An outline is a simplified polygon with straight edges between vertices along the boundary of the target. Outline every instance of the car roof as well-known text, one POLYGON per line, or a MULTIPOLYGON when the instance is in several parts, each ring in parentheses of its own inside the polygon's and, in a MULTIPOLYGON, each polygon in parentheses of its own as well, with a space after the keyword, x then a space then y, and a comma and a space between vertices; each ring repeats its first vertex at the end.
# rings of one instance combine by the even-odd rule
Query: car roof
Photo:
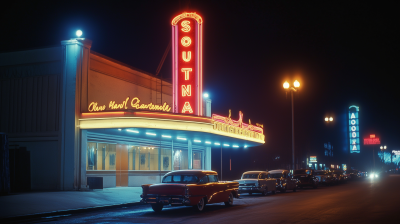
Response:
POLYGON ((217 173, 216 171, 206 170, 177 170, 175 171, 168 172, 167 174, 164 175, 211 175, 217 175, 217 173))
POLYGON ((267 171, 247 171, 242 174, 255 173, 270 173, 267 171))
POLYGON ((276 170, 272 170, 268 171, 269 173, 274 174, 278 173, 287 172, 288 174, 289 170, 282 169, 278 169, 276 170))

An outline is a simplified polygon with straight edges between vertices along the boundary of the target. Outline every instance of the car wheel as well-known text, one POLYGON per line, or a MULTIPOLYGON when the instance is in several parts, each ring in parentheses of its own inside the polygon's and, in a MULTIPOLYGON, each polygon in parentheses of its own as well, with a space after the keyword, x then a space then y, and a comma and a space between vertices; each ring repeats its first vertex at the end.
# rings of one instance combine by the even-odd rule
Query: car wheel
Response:
POLYGON ((228 201, 224 202, 226 206, 232 206, 233 204, 233 202, 234 198, 232 193, 230 193, 228 201))
POLYGON ((201 198, 197 205, 193 206, 195 209, 196 210, 200 212, 204 210, 205 205, 205 201, 204 198, 201 198))
POLYGON ((268 191, 266 187, 262 193, 263 196, 266 196, 268 193, 268 191))
POLYGON ((154 211, 155 212, 161 212, 162 208, 163 210, 163 205, 161 204, 151 204, 152 208, 154 211))

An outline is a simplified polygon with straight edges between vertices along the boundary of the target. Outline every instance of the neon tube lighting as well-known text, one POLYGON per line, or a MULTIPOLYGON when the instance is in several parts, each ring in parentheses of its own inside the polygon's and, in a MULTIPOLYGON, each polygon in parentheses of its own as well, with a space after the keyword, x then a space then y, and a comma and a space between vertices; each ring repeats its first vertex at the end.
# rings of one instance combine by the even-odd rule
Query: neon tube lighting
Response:
POLYGON ((194 142, 202 142, 199 140, 194 140, 194 142))
POLYGON ((133 130, 131 130, 127 129, 126 131, 135 133, 139 133, 139 131, 133 130))
POLYGON ((188 139, 184 138, 177 137, 177 139, 182 140, 186 140, 188 139))
POLYGON ((230 146, 231 145, 225 144, 222 145, 226 146, 230 146))
POLYGON ((247 145, 245 145, 244 148, 247 148, 247 145))
POLYGON ((120 131, 123 129, 118 129, 120 131))
POLYGON ((155 136, 157 135, 153 133, 147 133, 146 131, 146 135, 150 135, 155 136))
POLYGON ((220 145, 220 143, 213 143, 216 145, 220 145))
POLYGON ((167 138, 171 138, 171 136, 166 135, 162 135, 162 137, 167 138))
POLYGON ((208 141, 204 142, 207 144, 211 144, 212 143, 208 141))
POLYGON ((234 145, 233 146, 234 148, 238 148, 240 146, 234 145))

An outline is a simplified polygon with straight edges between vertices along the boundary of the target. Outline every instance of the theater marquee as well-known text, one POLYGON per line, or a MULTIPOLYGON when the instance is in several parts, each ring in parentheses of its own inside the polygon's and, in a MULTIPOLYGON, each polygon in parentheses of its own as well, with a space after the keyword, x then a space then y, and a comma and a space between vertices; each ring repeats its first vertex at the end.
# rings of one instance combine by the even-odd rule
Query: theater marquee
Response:
POLYGON ((171 23, 172 25, 172 37, 173 73, 173 113, 184 113, 202 116, 202 24, 203 20, 197 13, 182 13, 174 18, 171 23))

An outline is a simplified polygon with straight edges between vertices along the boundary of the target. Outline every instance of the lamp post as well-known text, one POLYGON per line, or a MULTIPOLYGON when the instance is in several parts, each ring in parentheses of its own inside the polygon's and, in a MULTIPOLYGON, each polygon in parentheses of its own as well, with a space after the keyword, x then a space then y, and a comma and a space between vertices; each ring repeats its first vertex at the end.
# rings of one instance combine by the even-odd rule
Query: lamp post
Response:
POLYGON ((294 142, 294 105, 293 100, 294 102, 293 93, 294 92, 296 92, 300 86, 300 84, 296 79, 295 82, 294 81, 293 86, 289 86, 291 85, 286 81, 285 82, 283 85, 284 89, 291 92, 291 99, 292 117, 292 165, 293 173, 295 169, 294 162, 294 142))
MULTIPOLYGON (((327 156, 328 156, 329 165, 331 166, 331 158, 329 157, 333 157, 333 145, 329 144, 331 143, 329 142, 328 141, 326 149, 330 151, 327 152, 329 152, 327 156)), ((325 117, 325 122, 328 123, 333 122, 333 117, 329 116, 331 117, 325 117)))
MULTIPOLYGON (((380 146, 380 147, 381 153, 382 151, 387 149, 387 147, 385 144, 384 146, 380 146)), ((385 164, 385 155, 383 152, 383 160, 385 164)), ((375 168, 375 165, 374 166, 375 168)), ((383 167, 382 166, 382 168, 383 168, 383 167)))

